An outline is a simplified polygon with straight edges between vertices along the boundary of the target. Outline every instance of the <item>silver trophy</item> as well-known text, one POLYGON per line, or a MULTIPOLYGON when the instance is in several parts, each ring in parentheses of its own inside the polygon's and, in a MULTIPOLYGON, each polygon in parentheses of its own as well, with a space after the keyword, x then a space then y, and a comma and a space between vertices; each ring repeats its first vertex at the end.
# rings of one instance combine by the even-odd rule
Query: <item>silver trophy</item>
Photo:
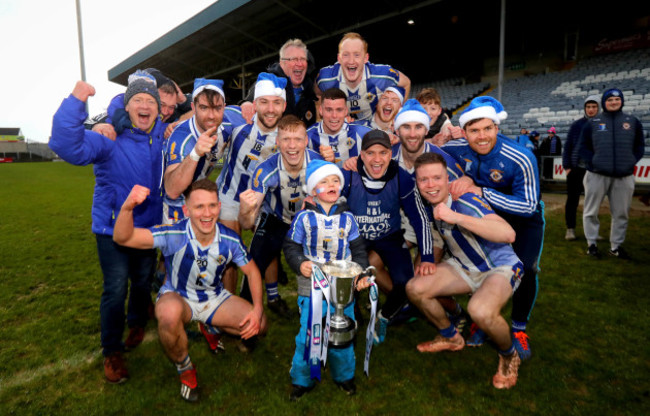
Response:
POLYGON ((361 275, 370 275, 371 271, 363 269, 360 265, 352 261, 340 260, 336 260, 325 263, 322 267, 322 270, 328 277, 330 285, 331 301, 335 307, 335 311, 330 321, 330 328, 329 343, 334 346, 340 347, 349 345, 353 341, 357 328, 356 322, 352 319, 344 314, 344 309, 353 302, 355 289, 355 279, 361 275))

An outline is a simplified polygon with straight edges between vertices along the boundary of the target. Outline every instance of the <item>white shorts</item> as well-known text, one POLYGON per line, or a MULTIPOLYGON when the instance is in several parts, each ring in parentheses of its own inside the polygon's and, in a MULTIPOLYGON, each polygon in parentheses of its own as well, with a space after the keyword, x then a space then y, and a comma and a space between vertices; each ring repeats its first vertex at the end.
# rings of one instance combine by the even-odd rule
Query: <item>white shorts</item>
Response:
POLYGON ((472 294, 476 292, 487 278, 492 275, 497 274, 501 276, 509 282, 512 288, 512 292, 516 291, 521 279, 521 273, 517 273, 512 266, 499 266, 485 272, 474 272, 464 269, 456 259, 451 257, 443 261, 447 264, 450 265, 463 280, 470 286, 472 294))
POLYGON ((224 199, 220 199, 221 205, 221 209, 219 217, 220 220, 233 221, 238 221, 238 217, 239 213, 240 203, 233 200, 226 198, 222 198, 224 199))
MULTIPOLYGON (((192 313, 191 321, 197 321, 211 325, 213 315, 222 304, 232 295, 228 290, 224 288, 217 297, 213 298, 203 302, 194 301, 181 296, 183 300, 189 306, 192 313)), ((163 286, 160 290, 157 301, 164 294, 170 292, 178 293, 171 288, 163 286)))

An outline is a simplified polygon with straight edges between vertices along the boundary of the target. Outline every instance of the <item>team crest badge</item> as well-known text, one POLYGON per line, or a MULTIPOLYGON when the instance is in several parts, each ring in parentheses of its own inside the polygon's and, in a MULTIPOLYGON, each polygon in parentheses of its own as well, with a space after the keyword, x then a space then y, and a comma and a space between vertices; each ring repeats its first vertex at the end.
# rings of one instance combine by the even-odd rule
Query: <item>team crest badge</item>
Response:
POLYGON ((489 175, 492 181, 497 183, 502 181, 503 177, 503 172, 499 170, 495 169, 491 169, 489 175))
POLYGON ((219 266, 223 265, 226 261, 226 259, 224 255, 220 254, 217 258, 216 261, 219 266))
POLYGON ((356 142, 352 137, 348 137, 346 143, 346 144, 350 150, 351 149, 355 146, 356 142))
POLYGON ((313 113, 311 111, 307 111, 305 114, 305 118, 308 120, 311 120, 313 116, 313 113))
POLYGON ((376 96, 376 95, 369 92, 368 92, 366 96, 367 101, 369 102, 373 102, 375 100, 376 96))
POLYGON ((626 130, 630 130, 631 128, 631 127, 630 123, 626 122, 625 121, 622 125, 623 129, 626 130))
POLYGON ((338 232, 338 235, 339 239, 344 239, 346 237, 346 233, 344 228, 340 228, 338 232))

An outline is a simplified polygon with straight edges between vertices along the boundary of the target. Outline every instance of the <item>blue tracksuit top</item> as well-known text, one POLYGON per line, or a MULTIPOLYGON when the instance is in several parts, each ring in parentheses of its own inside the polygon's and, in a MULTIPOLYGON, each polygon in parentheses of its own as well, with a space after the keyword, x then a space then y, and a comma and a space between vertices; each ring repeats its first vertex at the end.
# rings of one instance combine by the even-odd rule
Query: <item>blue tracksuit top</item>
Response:
POLYGON ((452 140, 443 146, 443 150, 455 157, 464 169, 466 175, 472 178, 476 184, 482 188, 483 196, 490 204, 496 210, 522 217, 531 217, 536 212, 540 199, 540 191, 539 174, 536 159, 530 151, 514 142, 506 136, 498 134, 496 142, 492 150, 486 155, 479 155, 471 149, 466 139, 452 140))

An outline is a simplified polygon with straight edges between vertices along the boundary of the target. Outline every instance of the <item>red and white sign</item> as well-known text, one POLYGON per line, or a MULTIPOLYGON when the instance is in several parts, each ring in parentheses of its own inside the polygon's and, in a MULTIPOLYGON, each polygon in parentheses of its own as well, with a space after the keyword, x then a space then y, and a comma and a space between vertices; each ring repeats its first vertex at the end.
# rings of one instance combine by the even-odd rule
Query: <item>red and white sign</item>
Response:
MULTIPOLYGON (((650 157, 643 157, 636 165, 634 169, 635 183, 640 184, 650 184, 650 157)), ((562 165, 562 157, 555 157, 553 165, 553 180, 560 181, 566 181, 566 173, 562 165)))

